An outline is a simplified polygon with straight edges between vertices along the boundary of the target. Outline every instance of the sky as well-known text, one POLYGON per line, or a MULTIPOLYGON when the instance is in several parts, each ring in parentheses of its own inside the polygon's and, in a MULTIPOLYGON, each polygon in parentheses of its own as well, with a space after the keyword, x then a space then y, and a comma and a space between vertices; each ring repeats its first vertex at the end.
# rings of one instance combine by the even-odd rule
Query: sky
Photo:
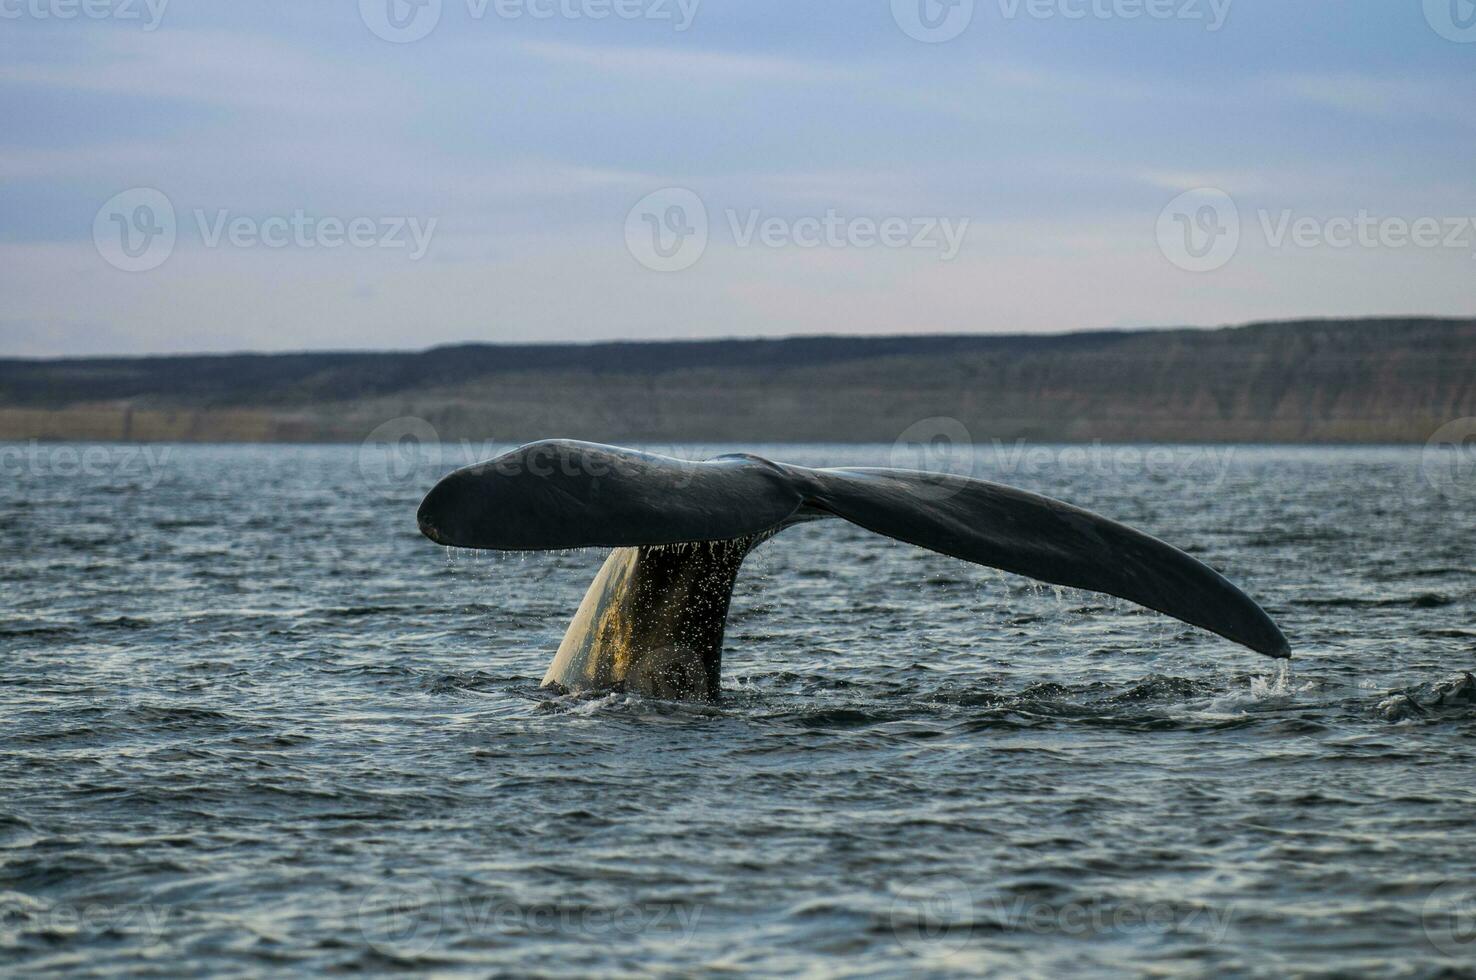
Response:
POLYGON ((0 0, 0 356, 44 356, 206 351, 423 347, 452 342, 539 342, 831 333, 1048 332, 1115 327, 1222 324, 1307 316, 1476 314, 1476 1, 1464 0, 408 0, 0 0))

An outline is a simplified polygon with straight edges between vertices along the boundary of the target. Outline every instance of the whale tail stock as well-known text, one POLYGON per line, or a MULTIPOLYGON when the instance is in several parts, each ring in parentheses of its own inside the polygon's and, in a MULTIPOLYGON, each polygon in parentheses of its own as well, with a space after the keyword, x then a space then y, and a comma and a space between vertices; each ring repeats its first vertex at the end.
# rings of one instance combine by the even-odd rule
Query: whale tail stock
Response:
POLYGON ((794 523, 839 516, 867 530, 958 558, 1058 585, 1113 595, 1210 631, 1270 657, 1288 658, 1291 649, 1278 627, 1254 601, 1208 565, 1143 532, 1063 502, 999 484, 952 475, 869 468, 809 469, 739 453, 700 463, 577 441, 556 440, 530 444, 446 476, 424 499, 417 517, 423 534, 444 545, 501 550, 548 550, 582 547, 614 547, 569 628, 544 682, 574 688, 629 687, 666 696, 715 696, 728 598, 742 558, 755 545, 794 523))

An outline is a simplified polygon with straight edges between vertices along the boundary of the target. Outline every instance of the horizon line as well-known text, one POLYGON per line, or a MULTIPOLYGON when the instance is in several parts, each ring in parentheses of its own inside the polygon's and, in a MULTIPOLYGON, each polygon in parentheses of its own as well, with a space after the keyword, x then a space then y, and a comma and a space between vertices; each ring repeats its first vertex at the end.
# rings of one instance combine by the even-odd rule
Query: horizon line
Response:
POLYGON ((0 364, 219 358, 242 357, 285 357, 311 355, 417 355, 471 347, 518 348, 592 348, 624 346, 691 345, 828 340, 874 341, 897 340, 997 339, 1007 340, 1127 335, 1181 331, 1206 333, 1265 327, 1340 323, 1353 325, 1400 321, 1415 321, 1452 324, 1476 322, 1476 316, 1438 314, 1307 316, 1284 319, 1266 319, 1211 325, 1177 324, 1152 326, 1077 328, 1035 332, 857 333, 834 332, 736 335, 681 338, 617 338, 597 340, 503 341, 466 340, 416 348, 296 348, 275 350, 241 349, 218 351, 165 351, 136 354, 111 353, 50 356, 0 356, 0 364))

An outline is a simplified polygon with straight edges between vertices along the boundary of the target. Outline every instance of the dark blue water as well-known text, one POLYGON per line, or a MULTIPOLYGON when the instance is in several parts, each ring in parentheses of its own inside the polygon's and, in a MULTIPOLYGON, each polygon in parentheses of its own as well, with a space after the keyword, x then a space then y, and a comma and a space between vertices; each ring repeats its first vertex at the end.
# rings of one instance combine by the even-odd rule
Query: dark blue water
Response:
MULTIPOLYGON (((413 968, 452 974, 952 974, 958 972, 1432 973, 1476 966, 1476 687, 1461 676, 1476 665, 1472 485, 1415 450, 1234 449, 981 451, 971 470, 1080 503, 1153 532, 1219 567, 1267 606, 1297 650, 1290 670, 1215 637, 1104 597, 1055 590, 887 541, 835 520, 790 529, 752 555, 734 599, 720 706, 550 696, 536 686, 602 554, 593 551, 505 558, 448 553, 416 534, 414 507, 439 472, 396 473, 346 447, 97 447, 4 447, 0 635, 0 972, 265 973, 413 968)), ((806 464, 888 464, 891 447, 769 447, 766 454, 806 464)))

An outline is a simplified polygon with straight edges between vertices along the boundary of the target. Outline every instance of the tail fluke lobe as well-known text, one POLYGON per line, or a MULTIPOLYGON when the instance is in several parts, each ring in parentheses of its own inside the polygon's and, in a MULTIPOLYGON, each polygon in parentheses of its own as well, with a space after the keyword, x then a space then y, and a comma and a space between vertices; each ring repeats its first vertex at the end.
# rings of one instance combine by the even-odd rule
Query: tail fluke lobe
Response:
POLYGON ((455 471, 437 484, 422 502, 418 516, 422 531, 439 543, 460 547, 500 550, 552 550, 585 547, 619 547, 733 539, 758 534, 780 525, 802 505, 800 494, 777 466, 757 464, 751 457, 733 457, 706 462, 686 461, 644 452, 569 440, 552 440, 527 444, 493 459, 455 471))
POLYGON ((743 454, 696 462, 589 443, 561 440, 534 443, 447 476, 424 499, 418 516, 422 532, 443 545, 502 550, 546 550, 585 547, 637 547, 704 541, 761 540, 793 522, 835 515, 874 532, 945 554, 1051 583, 1116 596, 1211 631, 1268 656, 1289 657, 1289 643, 1269 616, 1239 589, 1206 564, 1143 532, 1074 506, 1011 487, 968 478, 888 469, 807 469, 743 454))
POLYGON ((1273 658, 1290 657, 1290 647, 1284 635, 1261 607, 1214 569, 1176 548, 1131 527, 1057 500, 1003 485, 954 476, 881 469, 813 470, 807 503, 880 534, 959 558, 1051 583, 1116 596, 1218 634, 1273 658))

